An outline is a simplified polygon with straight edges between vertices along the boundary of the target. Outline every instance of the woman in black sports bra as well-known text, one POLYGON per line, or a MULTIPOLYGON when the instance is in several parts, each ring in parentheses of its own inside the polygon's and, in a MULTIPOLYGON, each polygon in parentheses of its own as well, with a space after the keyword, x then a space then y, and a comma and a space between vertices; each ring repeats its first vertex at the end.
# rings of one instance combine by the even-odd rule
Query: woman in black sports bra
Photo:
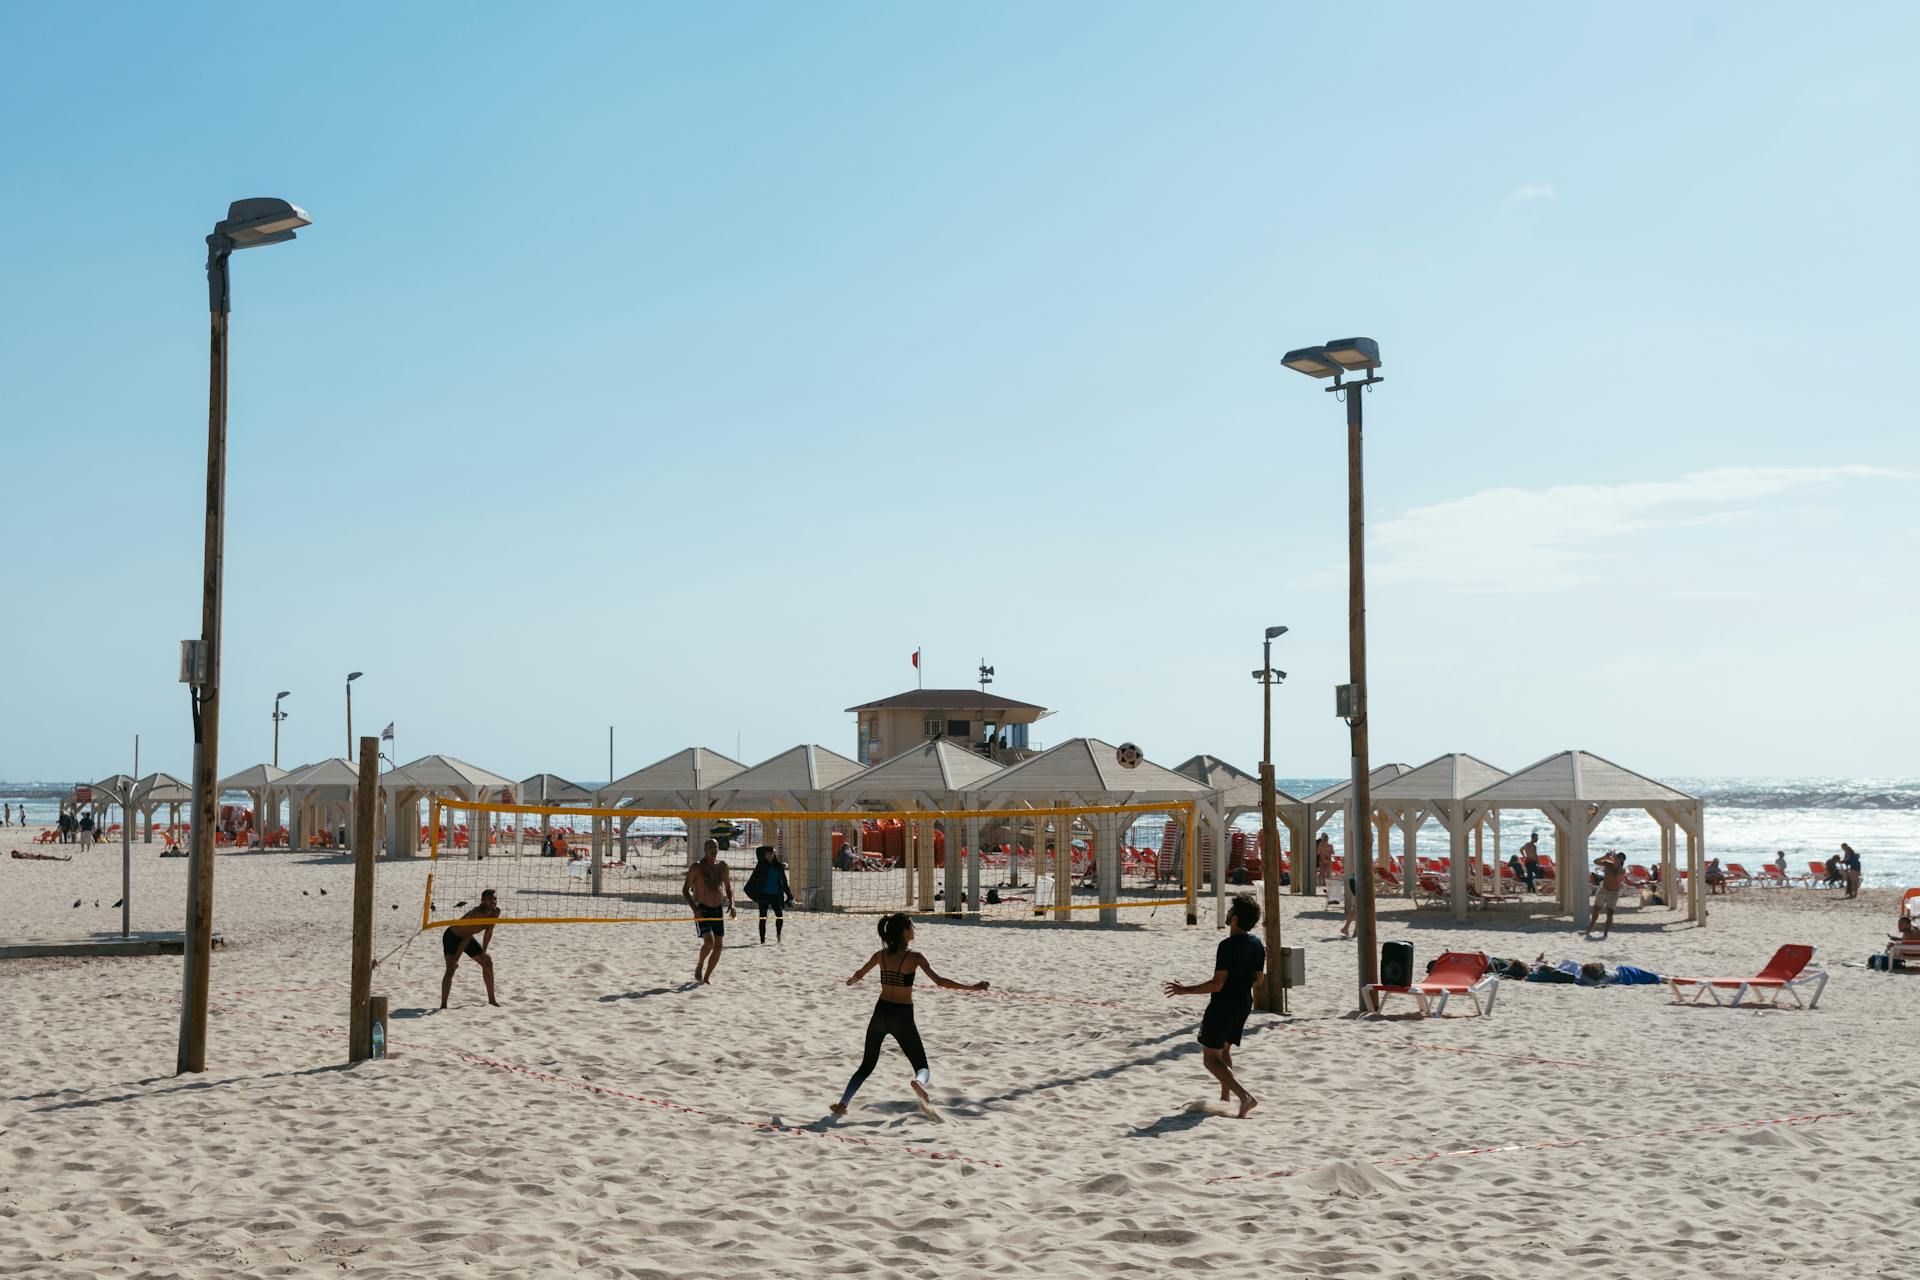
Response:
POLYGON ((928 1089, 930 1070, 913 1015, 912 988, 916 972, 924 970, 935 984, 946 989, 984 991, 990 986, 985 980, 965 985, 938 976, 922 954, 908 949, 915 935, 909 915, 898 913, 882 917, 877 927, 884 945, 847 982, 847 986, 857 985, 870 970, 879 967, 881 978, 879 997, 867 1028, 862 1063, 850 1079, 839 1102, 829 1108, 835 1116, 844 1116, 852 1099, 875 1067, 884 1039, 891 1034, 914 1069, 911 1086, 923 1111, 932 1116, 928 1089))

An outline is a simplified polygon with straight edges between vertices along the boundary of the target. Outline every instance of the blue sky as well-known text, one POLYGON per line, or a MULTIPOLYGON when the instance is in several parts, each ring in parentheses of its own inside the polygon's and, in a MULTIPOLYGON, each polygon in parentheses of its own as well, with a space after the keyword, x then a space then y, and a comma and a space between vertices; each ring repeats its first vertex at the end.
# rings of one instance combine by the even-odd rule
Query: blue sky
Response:
POLYGON ((1790 5, 1376 6, 1359 22, 1283 5, 1066 5, 384 6, 232 10, 216 24, 156 5, 0 9, 0 416, 5 587, 14 607, 0 685, 0 778, 88 777, 122 767, 136 731, 147 763, 184 772, 191 741, 176 642, 197 632, 206 392, 202 237, 233 197, 282 195, 314 216, 299 241, 235 259, 222 771, 266 757, 273 692, 290 688, 283 765, 342 751, 341 678, 357 668, 356 728, 398 722, 401 757, 441 750, 505 772, 602 776, 610 722, 622 772, 695 741, 757 760, 802 740, 852 750, 850 705, 913 685, 908 654, 924 645, 930 684, 966 684, 984 654, 1005 693, 1059 709, 1037 736, 1131 739, 1168 764, 1197 751, 1256 761, 1258 630, 1282 621, 1279 772, 1339 775, 1346 751, 1330 688, 1345 678, 1344 442, 1339 405, 1277 362, 1285 348, 1358 332, 1381 340, 1388 381, 1367 401, 1373 745, 1382 761, 1467 749, 1509 768, 1575 745, 1654 772, 1916 774, 1912 673, 1920 463, 1904 374, 1914 349, 1915 9, 1865 4, 1833 24, 1790 5))

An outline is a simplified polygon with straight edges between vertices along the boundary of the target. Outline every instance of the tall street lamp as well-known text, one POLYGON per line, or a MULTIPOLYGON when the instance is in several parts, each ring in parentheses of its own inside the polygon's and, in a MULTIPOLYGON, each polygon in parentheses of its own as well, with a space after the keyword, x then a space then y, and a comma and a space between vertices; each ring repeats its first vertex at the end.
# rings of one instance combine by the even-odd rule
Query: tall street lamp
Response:
POLYGON ((273 739, 273 752, 272 763, 278 769, 278 751, 280 723, 287 717, 287 713, 282 712, 279 705, 281 700, 290 695, 290 691, 281 691, 275 695, 275 703, 272 717, 274 726, 273 739))
POLYGON ((1348 869, 1357 886, 1360 1009, 1366 1010, 1365 988, 1379 979, 1371 825, 1371 802, 1368 759, 1362 439, 1362 391, 1384 380, 1377 372, 1381 364, 1378 344, 1370 338, 1354 337, 1287 352, 1283 365, 1313 378, 1334 380, 1327 390, 1345 399, 1348 434, 1348 478, 1350 683, 1337 691, 1337 710, 1350 726, 1352 774, 1348 869))
POLYGON ((1275 773, 1272 757, 1272 687, 1285 679, 1286 673, 1272 668, 1271 649, 1273 640, 1289 631, 1283 624, 1265 628, 1263 643, 1263 667, 1251 673, 1263 689, 1263 747, 1260 777, 1262 812, 1261 857, 1266 938, 1269 955, 1264 1008, 1271 1012, 1286 1013, 1286 994, 1280 978, 1281 945, 1279 875, 1279 845, 1275 773))
POLYGON ((183 647, 182 679, 191 686, 194 731, 193 799, 178 1071, 204 1071, 211 952, 214 862, 213 849, 217 796, 218 702, 223 574, 229 294, 228 261, 233 251, 294 240, 296 229, 311 224, 304 211, 282 199, 258 198, 235 201, 206 240, 210 314, 210 396, 201 636, 183 647))
POLYGON ((347 674, 345 687, 346 697, 346 721, 348 749, 347 757, 350 761, 353 757, 353 739, 351 717, 351 684, 364 674, 358 671, 354 671, 347 674))

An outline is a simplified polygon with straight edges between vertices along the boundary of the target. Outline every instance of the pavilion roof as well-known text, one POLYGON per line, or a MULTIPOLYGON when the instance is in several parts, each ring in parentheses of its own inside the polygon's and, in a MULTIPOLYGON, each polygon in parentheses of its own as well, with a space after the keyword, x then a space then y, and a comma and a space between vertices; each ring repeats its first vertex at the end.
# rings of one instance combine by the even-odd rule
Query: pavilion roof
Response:
POLYGON ((1376 805, 1382 802, 1428 802, 1460 800, 1508 777, 1505 771, 1466 753, 1449 753, 1410 770, 1372 789, 1371 798, 1376 805))
POLYGON ((1524 808, 1543 803, 1608 803, 1635 806, 1650 804, 1691 804, 1697 798, 1586 751, 1570 750, 1552 755, 1472 794, 1471 799, 1481 806, 1524 808))
POLYGON ((172 775, 162 772, 155 772, 141 779, 135 784, 134 799, 136 805, 161 804, 186 804, 192 800, 192 786, 172 775))
POLYGON ((916 745, 843 780, 831 789, 844 795, 871 796, 956 792, 974 786, 1003 772, 1003 767, 950 739, 942 738, 916 745))
POLYGON ((816 744, 800 744, 729 777, 720 786, 722 790, 733 794, 752 793, 824 791, 863 771, 857 762, 816 744))
POLYGON ((332 757, 302 766, 283 775, 276 785, 283 790, 307 790, 338 787, 351 789, 358 786, 359 775, 356 767, 342 757, 332 757))
MULTIPOLYGON (((1258 808, 1262 803, 1259 778, 1219 758, 1208 754, 1198 754, 1176 767, 1175 772, 1198 781, 1219 792, 1225 807, 1236 810, 1258 808)), ((1277 805, 1298 805, 1300 799, 1275 786, 1275 797, 1277 805)))
MULTIPOLYGON (((1345 804, 1348 800, 1352 785, 1351 778, 1313 793, 1305 798, 1305 803, 1314 805, 1345 804)), ((1397 778, 1410 771, 1409 765, 1397 762, 1382 765, 1372 770, 1369 776, 1371 786, 1378 787, 1397 778)))
POLYGON ((557 775, 542 772, 523 780, 518 784, 518 794, 522 803, 544 805, 586 804, 593 799, 593 794, 587 789, 557 775))
POLYGON ((221 791, 250 791, 273 785, 287 776, 288 771, 266 763, 262 763, 242 770, 220 781, 217 788, 221 791))
POLYGON ((690 746, 612 782, 603 790, 602 795, 628 796, 710 790, 746 770, 746 766, 709 748, 690 746))
POLYGON ((1052 797, 1073 794, 1088 796, 1143 795, 1147 798, 1199 798, 1213 794, 1213 787, 1147 760, 1130 769, 1119 765, 1115 746, 1098 739, 1074 737, 967 788, 970 795, 983 799, 1052 797))

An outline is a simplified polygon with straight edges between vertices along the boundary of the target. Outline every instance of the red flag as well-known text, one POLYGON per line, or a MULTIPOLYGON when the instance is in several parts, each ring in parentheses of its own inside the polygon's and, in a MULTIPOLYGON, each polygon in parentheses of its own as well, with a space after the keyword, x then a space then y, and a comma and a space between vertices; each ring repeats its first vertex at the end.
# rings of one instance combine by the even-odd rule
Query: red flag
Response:
POLYGON ((913 667, 917 670, 920 666, 921 649, 917 649, 913 652, 911 660, 913 667))

